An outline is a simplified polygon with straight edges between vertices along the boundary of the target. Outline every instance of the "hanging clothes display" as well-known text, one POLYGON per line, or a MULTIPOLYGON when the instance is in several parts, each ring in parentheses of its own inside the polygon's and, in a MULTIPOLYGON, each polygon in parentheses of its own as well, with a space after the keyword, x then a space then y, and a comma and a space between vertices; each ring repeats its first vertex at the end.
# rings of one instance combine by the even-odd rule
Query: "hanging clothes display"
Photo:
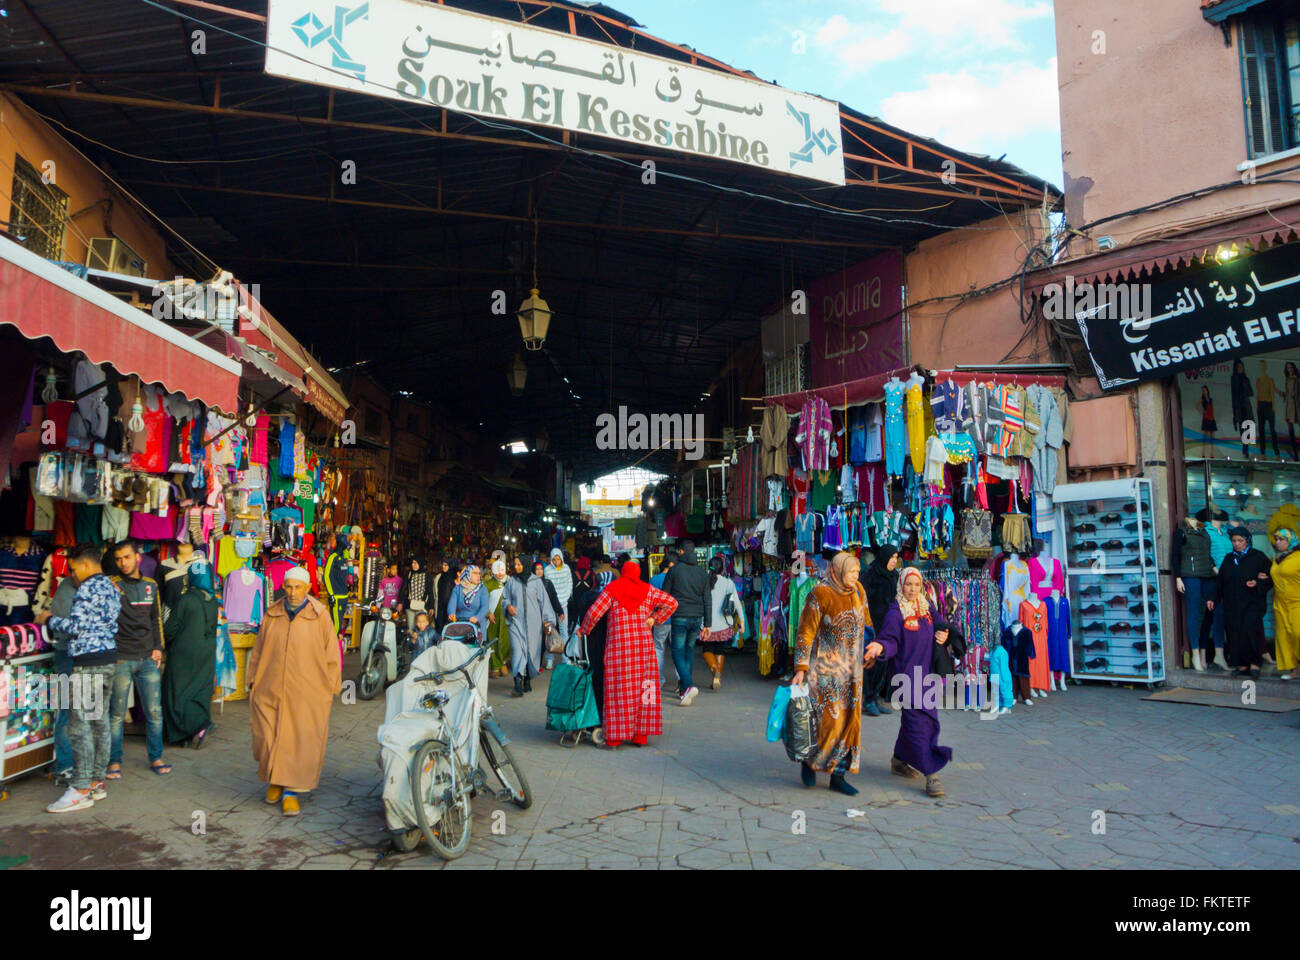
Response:
POLYGON ((903 464, 907 449, 907 433, 904 419, 903 402, 905 387, 899 379, 893 378, 884 385, 885 402, 884 409, 884 422, 885 470, 891 476, 902 476, 903 464))
POLYGON ((911 465, 914 472, 921 473, 925 465, 925 457, 926 435, 924 406, 922 396, 922 379, 914 374, 908 381, 906 387, 906 415, 908 446, 911 465))

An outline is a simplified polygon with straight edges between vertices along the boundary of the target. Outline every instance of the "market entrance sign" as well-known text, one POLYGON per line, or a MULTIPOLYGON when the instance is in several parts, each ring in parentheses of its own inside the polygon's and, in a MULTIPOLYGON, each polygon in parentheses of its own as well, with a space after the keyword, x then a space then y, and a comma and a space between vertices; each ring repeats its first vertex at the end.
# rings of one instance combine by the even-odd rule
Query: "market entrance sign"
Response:
POLYGON ((527 123, 599 136, 631 144, 715 158, 837 185, 845 183, 838 104, 757 81, 519 23, 412 0, 374 0, 340 3, 329 0, 269 0, 266 72, 276 76, 467 113, 509 123, 527 123))
POLYGON ((1086 309, 1073 313, 1103 389, 1113 389, 1268 351, 1300 346, 1300 244, 1289 244, 1195 273, 1152 284, 1141 297, 1096 296, 1086 309))

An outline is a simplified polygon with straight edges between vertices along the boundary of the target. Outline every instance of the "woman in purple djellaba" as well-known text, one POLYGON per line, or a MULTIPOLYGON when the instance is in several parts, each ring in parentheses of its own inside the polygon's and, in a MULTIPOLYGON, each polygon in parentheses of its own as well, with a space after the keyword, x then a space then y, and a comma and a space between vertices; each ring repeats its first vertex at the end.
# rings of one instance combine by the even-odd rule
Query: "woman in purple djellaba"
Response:
POLYGON ((884 647, 883 658, 893 657, 895 675, 904 674, 910 694, 904 698, 900 713, 901 725, 891 761, 891 772, 910 779, 925 775, 927 796, 943 797, 944 791, 937 774, 952 758, 952 749, 938 745, 940 727, 936 707, 922 708, 922 689, 916 689, 915 676, 926 678, 932 674, 932 662, 935 646, 947 642, 949 632, 946 623, 936 622, 925 596, 922 573, 914 567, 907 567, 899 577, 896 601, 890 605, 875 639, 884 647))

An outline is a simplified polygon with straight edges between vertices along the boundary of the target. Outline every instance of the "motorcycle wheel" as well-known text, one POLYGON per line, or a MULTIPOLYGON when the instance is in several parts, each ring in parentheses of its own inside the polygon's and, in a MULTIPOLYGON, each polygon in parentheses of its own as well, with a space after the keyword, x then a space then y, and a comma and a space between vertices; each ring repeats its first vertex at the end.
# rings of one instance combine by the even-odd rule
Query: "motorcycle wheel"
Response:
POLYGON ((526 777, 521 770, 508 746, 500 742, 492 731, 486 727, 481 730, 481 750, 487 765, 509 796, 511 802, 522 809, 528 809, 532 803, 531 791, 526 777))
POLYGON ((414 851, 423 837, 422 831, 419 827, 408 830, 390 830, 392 846, 399 852, 406 853, 414 851))
POLYGON ((444 860, 455 860, 467 851, 470 836, 471 811, 468 792, 463 792, 446 803, 440 795, 450 779, 450 766, 452 759, 448 746, 440 740, 430 740, 423 744, 412 762, 411 783, 413 800, 418 823, 425 838, 436 854, 444 860))
POLYGON ((383 689, 385 665, 384 658, 371 651, 363 664, 357 682, 358 694, 362 700, 371 700, 383 689))

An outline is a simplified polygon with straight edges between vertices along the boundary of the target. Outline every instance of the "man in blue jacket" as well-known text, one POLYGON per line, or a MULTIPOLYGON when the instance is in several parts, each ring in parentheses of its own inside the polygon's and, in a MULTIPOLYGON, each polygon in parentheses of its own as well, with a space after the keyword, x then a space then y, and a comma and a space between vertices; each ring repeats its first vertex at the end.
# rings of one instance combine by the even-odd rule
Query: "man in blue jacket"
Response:
POLYGON ((99 549, 89 544, 74 548, 69 557, 69 568, 78 585, 68 617, 55 617, 47 610, 35 615, 38 623, 48 623, 52 631, 68 638, 67 653, 72 665, 67 688, 71 694, 66 732, 73 751, 73 772, 71 784, 60 798, 46 808, 49 813, 63 813, 90 807, 107 796, 105 781, 111 746, 110 716, 107 703, 116 669, 116 634, 121 605, 120 594, 102 570, 99 549))

